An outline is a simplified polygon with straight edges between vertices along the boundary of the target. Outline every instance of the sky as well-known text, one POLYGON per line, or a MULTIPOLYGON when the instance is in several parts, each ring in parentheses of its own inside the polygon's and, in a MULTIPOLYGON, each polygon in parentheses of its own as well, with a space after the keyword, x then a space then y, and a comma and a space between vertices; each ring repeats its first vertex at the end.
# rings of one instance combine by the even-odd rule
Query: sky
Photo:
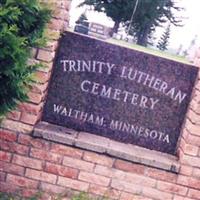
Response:
MULTIPOLYGON (((172 26, 171 29, 171 34, 169 42, 169 48, 177 50, 180 46, 181 44, 183 45, 183 49, 187 49, 190 45, 191 41, 197 36, 197 45, 200 46, 200 0, 175 0, 177 3, 177 5, 184 8, 184 10, 178 13, 177 14, 182 17, 183 17, 183 25, 182 27, 178 27, 172 26)), ((100 13, 92 11, 88 11, 86 12, 89 22, 94 22, 102 24, 108 26, 112 27, 114 23, 114 22, 103 13, 100 13)), ((81 14, 85 11, 86 7, 78 8, 77 9, 77 5, 83 0, 72 0, 72 2, 70 14, 70 26, 74 26, 75 22, 81 14)), ((162 34, 164 32, 165 28, 158 28, 155 34, 155 35, 158 39, 162 34)))

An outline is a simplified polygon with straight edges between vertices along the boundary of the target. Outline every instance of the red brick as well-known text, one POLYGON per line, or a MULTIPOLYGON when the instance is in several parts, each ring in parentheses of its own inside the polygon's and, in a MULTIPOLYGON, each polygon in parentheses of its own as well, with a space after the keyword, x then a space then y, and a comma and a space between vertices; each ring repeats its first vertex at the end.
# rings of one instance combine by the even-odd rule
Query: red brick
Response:
POLYGON ((126 192, 122 192, 121 197, 120 195, 120 200, 133 200, 134 196, 134 195, 126 192))
POLYGON ((108 186, 110 181, 110 178, 108 178, 103 176, 90 173, 81 171, 79 174, 79 175, 78 179, 83 181, 96 184, 104 186, 108 186))
POLYGON ((19 105, 19 109, 22 111, 23 111, 36 115, 40 112, 42 108, 42 104, 36 105, 29 103, 22 103, 19 105))
POLYGON ((0 145, 3 150, 13 153, 17 153, 23 155, 27 155, 29 151, 29 148, 27 146, 21 145, 17 143, 11 142, 13 143, 5 141, 0 141, 0 145))
POLYGON ((7 152, 1 151, 0 152, 0 160, 10 162, 11 158, 11 154, 7 152))
POLYGON ((52 19, 49 24, 48 28, 55 30, 62 30, 63 28, 63 20, 60 20, 52 18, 52 19))
MULTIPOLYGON (((200 92, 198 90, 194 90, 193 99, 195 101, 197 101, 197 103, 200 103, 200 92)), ((199 81, 198 80, 198 82, 199 82, 199 81)))
POLYGON ((28 133, 28 134, 33 130, 33 126, 25 124, 19 121, 14 121, 6 118, 2 121, 1 126, 7 129, 12 130, 16 132, 28 133))
MULTIPOLYGON (((22 134, 20 134, 18 140, 19 143, 26 145, 30 145, 33 139, 34 142, 35 139, 28 135, 22 134)), ((39 144, 39 149, 41 146, 39 142, 39 144)), ((37 146, 37 145, 38 144, 34 145, 37 146)))
MULTIPOLYGON (((183 138, 185 142, 186 141, 188 137, 188 135, 190 135, 189 131, 185 128, 184 127, 181 137, 182 135, 181 142, 182 142, 183 138)), ((187 141, 187 143, 188 143, 188 142, 187 141)))
POLYGON ((38 184, 38 181, 31 180, 27 178, 22 177, 14 175, 8 174, 7 176, 7 180, 6 180, 8 183, 16 185, 22 187, 27 188, 31 188, 36 189, 38 184))
POLYGON ((154 199, 161 200, 172 200, 173 196, 173 194, 168 193, 160 191, 156 189, 152 188, 144 187, 142 191, 143 195, 154 199))
POLYGON ((22 196, 28 198, 32 198, 38 194, 38 190, 34 189, 22 189, 21 194, 22 196))
MULTIPOLYGON (((6 174, 3 172, 0 171, 0 183, 1 181, 5 181, 5 178, 6 178, 6 174)), ((1 166, 0 167, 1 168, 1 166)), ((0 170, 2 170, 0 169, 0 170)), ((1 164, 0 164, 1 165, 1 164)))
POLYGON ((183 165, 181 165, 180 171, 180 175, 181 174, 189 176, 192 175, 193 168, 189 166, 183 165))
POLYGON ((196 146, 191 145, 187 144, 186 144, 183 150, 184 152, 185 153, 189 155, 196 156, 198 153, 199 148, 196 146))
POLYGON ((196 168, 194 168, 193 171, 193 176, 197 178, 200 178, 200 169, 196 168))
POLYGON ((37 57, 37 59, 42 61, 49 62, 53 61, 55 54, 54 52, 46 51, 48 50, 39 49, 37 57))
POLYGON ((22 112, 22 113, 20 121, 24 122, 24 123, 32 125, 36 124, 37 120, 38 120, 38 116, 37 115, 33 115, 25 112, 22 112))
POLYGON ((71 179, 70 178, 60 177, 58 179, 58 183, 56 184, 66 187, 80 191, 85 191, 86 193, 89 187, 89 184, 85 182, 80 181, 71 179))
POLYGON ((199 125, 191 124, 193 123, 189 121, 191 120, 186 120, 186 121, 185 125, 188 131, 192 134, 198 136, 200 136, 200 126, 199 125))
POLYGON ((21 113, 20 111, 13 111, 11 112, 10 112, 7 114, 7 118, 14 120, 16 120, 16 121, 20 119, 21 113))
POLYGON ((121 193, 120 191, 110 188, 101 186, 99 185, 91 184, 89 187, 89 188, 88 192, 91 193, 98 195, 103 196, 106 198, 111 199, 109 198, 115 199, 119 199, 119 197, 121 193))
POLYGON ((193 145, 198 146, 200 143, 200 137, 189 134, 187 138, 187 142, 193 145))
POLYGON ((126 180, 128 182, 135 184, 146 186, 154 187, 156 184, 156 180, 153 179, 145 176, 142 176, 134 174, 127 173, 122 180, 126 180))
POLYGON ((181 157, 181 162, 184 164, 196 167, 199 167, 200 159, 200 157, 196 157, 187 155, 183 155, 182 159, 181 157))
POLYGON ((8 151, 10 148, 10 144, 12 144, 12 143, 2 140, 0 140, 0 144, 1 150, 8 151))
POLYGON ((176 194, 183 195, 183 196, 186 195, 188 188, 186 187, 171 183, 169 183, 158 181, 157 184, 157 188, 162 191, 176 194))
POLYGON ((23 175, 24 173, 24 169, 25 171, 24 167, 23 167, 9 163, 0 161, 0 170, 2 170, 2 171, 17 175, 23 175))
POLYGON ((13 142, 17 140, 17 134, 9 131, 3 130, 0 129, 0 138, 1 140, 5 140, 8 141, 13 142))
POLYGON ((46 91, 48 84, 48 83, 43 84, 35 83, 31 85, 31 89, 32 93, 36 93, 42 95, 43 97, 43 93, 46 91))
POLYGON ((139 174, 144 174, 145 167, 141 165, 137 164, 133 164, 133 163, 121 160, 116 160, 114 164, 114 168, 129 172, 139 174))
POLYGON ((52 164, 50 163, 46 163, 45 171, 49 173, 51 173, 62 176, 75 179, 76 177, 77 179, 78 174, 78 170, 68 167, 64 167, 64 166, 52 164))
POLYGON ((186 140, 185 138, 187 137, 184 131, 183 133, 182 137, 183 136, 180 141, 179 149, 180 149, 184 152, 185 147, 186 143, 185 139, 186 140))
POLYGON ((31 158, 21 156, 17 155, 14 155, 12 162, 21 166, 27 167, 35 169, 42 169, 43 164, 42 161, 31 158))
POLYGON ((121 191, 128 192, 135 194, 140 194, 142 190, 143 186, 142 185, 138 185, 133 183, 130 183, 129 181, 114 179, 112 179, 111 186, 111 187, 121 191))
POLYGON ((40 94, 35 93, 31 92, 28 93, 29 101, 29 102, 36 103, 34 104, 39 104, 42 100, 42 95, 40 94))
POLYGON ((192 122, 193 123, 199 125, 200 125, 200 119, 198 114, 192 110, 190 109, 188 113, 187 112, 187 116, 192 122))
POLYGON ((154 200, 151 198, 146 197, 139 195, 134 195, 129 193, 123 192, 122 193, 122 194, 120 198, 120 200, 154 200))
POLYGON ((56 9, 54 13, 53 11, 53 17, 59 19, 65 20, 69 19, 69 12, 65 9, 57 9, 57 11, 56 9))
POLYGON ((174 199, 172 200, 185 200, 185 197, 177 195, 174 195, 174 199))
POLYGON ((19 143, 30 146, 41 149, 45 150, 49 150, 50 146, 50 143, 46 141, 39 139, 37 139, 33 138, 28 135, 22 134, 20 134, 18 140, 19 143))
POLYGON ((64 165, 68 166, 73 168, 82 170, 92 172, 94 168, 94 164, 89 162, 77 159, 76 159, 69 157, 64 157, 63 164, 64 165))
POLYGON ((187 186, 191 188, 198 189, 200 189, 200 179, 192 178, 193 177, 184 176, 180 175, 178 178, 177 183, 181 185, 187 186))
POLYGON ((109 168, 104 166, 96 165, 95 170, 94 170, 96 174, 102 175, 108 177, 113 178, 124 179, 127 174, 129 174, 129 173, 121 171, 122 170, 118 170, 113 168, 109 168))
POLYGON ((148 168, 146 171, 145 175, 158 180, 162 180, 168 182, 176 182, 178 175, 168 172, 165 171, 152 168, 148 168))
MULTIPOLYGON (((195 86, 195 89, 198 91, 200 91, 200 81, 198 81, 195 86)), ((200 77, 200 74, 199 75, 200 77)))
POLYGON ((62 159, 62 155, 54 154, 56 153, 51 153, 47 151, 40 150, 35 148, 31 148, 30 155, 32 157, 48 161, 56 163, 59 163, 57 164, 61 163, 62 159))
POLYGON ((57 176, 55 175, 40 171, 29 169, 27 169, 26 172, 25 176, 36 180, 47 182, 55 184, 56 182, 57 176))
POLYGON ((90 162, 95 163, 106 166, 111 167, 112 167, 114 160, 115 159, 110 158, 107 156, 100 155, 96 153, 89 152, 85 152, 83 158, 85 160, 90 162))
POLYGON ((1 192, 10 193, 18 193, 19 189, 19 186, 16 185, 11 183, 4 182, 0 182, 0 190, 1 192))
POLYGON ((83 154, 83 151, 82 151, 78 149, 73 148, 66 146, 58 144, 52 144, 51 149, 51 151, 56 153, 68 156, 75 158, 81 158, 83 154))
POLYGON ((188 197, 190 197, 194 199, 198 199, 199 200, 200 198, 200 190, 189 189, 188 197))
POLYGON ((40 186, 40 189, 43 191, 51 193, 56 193, 60 194, 66 191, 66 188, 59 186, 47 183, 42 182, 40 186))
POLYGON ((154 187, 156 183, 156 180, 153 179, 146 176, 143 176, 127 172, 122 171, 117 169, 110 168, 98 165, 95 168, 95 173, 100 175, 108 177, 115 178, 118 180, 124 180, 131 183, 146 186, 150 186, 154 187))

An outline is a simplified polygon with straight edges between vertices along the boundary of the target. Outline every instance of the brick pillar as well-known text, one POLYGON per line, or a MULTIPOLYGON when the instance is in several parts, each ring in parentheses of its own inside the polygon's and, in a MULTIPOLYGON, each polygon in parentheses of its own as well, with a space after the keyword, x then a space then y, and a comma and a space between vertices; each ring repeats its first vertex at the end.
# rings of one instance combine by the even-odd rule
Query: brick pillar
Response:
MULTIPOLYGON (((177 180, 178 184, 183 184, 189 187, 197 187, 197 184, 199 184, 200 174, 200 119, 200 72, 199 70, 198 76, 193 93, 190 105, 187 114, 185 122, 183 129, 182 135, 180 139, 180 145, 178 151, 179 156, 181 165, 181 168, 180 175, 177 180)), ((200 68, 200 48, 198 48, 197 52, 196 52, 194 60, 194 64, 200 68)), ((198 190, 190 189, 189 188, 188 197, 190 197, 197 198, 198 190)))
MULTIPOLYGON (((48 3, 50 2, 53 9, 53 16, 47 27, 46 34, 47 32, 48 42, 46 47, 40 49, 32 48, 32 58, 27 62, 32 63, 36 63, 40 62, 46 66, 45 68, 41 68, 37 70, 35 74, 35 78, 36 82, 32 86, 31 90, 28 94, 29 98, 29 102, 21 103, 16 110, 8 114, 6 119, 2 123, 1 127, 11 130, 21 132, 31 132, 34 126, 41 117, 42 108, 43 106, 46 93, 51 72, 53 66, 53 62, 55 55, 56 49, 58 45, 58 41, 60 37, 61 32, 67 29, 69 21, 69 12, 71 0, 53 0, 51 1, 47 1, 48 3)), ((47 0, 41 0, 44 2, 47 0)))

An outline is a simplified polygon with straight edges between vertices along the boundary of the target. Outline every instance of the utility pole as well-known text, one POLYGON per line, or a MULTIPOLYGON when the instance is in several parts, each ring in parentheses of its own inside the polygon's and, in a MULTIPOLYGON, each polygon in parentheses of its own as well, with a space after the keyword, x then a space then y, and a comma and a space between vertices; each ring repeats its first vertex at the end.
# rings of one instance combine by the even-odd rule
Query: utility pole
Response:
POLYGON ((129 33, 130 32, 131 26, 134 16, 135 13, 138 5, 139 0, 136 0, 136 1, 133 11, 130 21, 127 31, 127 37, 129 33))

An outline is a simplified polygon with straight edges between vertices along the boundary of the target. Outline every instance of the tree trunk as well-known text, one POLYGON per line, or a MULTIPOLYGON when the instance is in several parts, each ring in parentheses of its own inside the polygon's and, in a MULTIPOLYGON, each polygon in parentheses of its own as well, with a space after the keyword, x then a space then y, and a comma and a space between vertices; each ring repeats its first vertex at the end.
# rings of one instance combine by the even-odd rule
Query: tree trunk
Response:
POLYGON ((147 36, 145 34, 141 33, 142 34, 138 37, 137 44, 143 46, 147 46, 147 36))
POLYGON ((138 45, 141 45, 146 47, 148 43, 148 38, 150 30, 149 31, 150 27, 148 24, 145 28, 138 33, 137 42, 138 45))
POLYGON ((119 28, 120 22, 121 21, 115 21, 114 27, 112 29, 110 33, 111 38, 115 32, 116 33, 117 33, 119 28))
POLYGON ((143 31, 138 34, 139 35, 137 41, 137 43, 138 45, 147 46, 148 39, 147 41, 147 39, 148 35, 146 31, 145 32, 143 31))

